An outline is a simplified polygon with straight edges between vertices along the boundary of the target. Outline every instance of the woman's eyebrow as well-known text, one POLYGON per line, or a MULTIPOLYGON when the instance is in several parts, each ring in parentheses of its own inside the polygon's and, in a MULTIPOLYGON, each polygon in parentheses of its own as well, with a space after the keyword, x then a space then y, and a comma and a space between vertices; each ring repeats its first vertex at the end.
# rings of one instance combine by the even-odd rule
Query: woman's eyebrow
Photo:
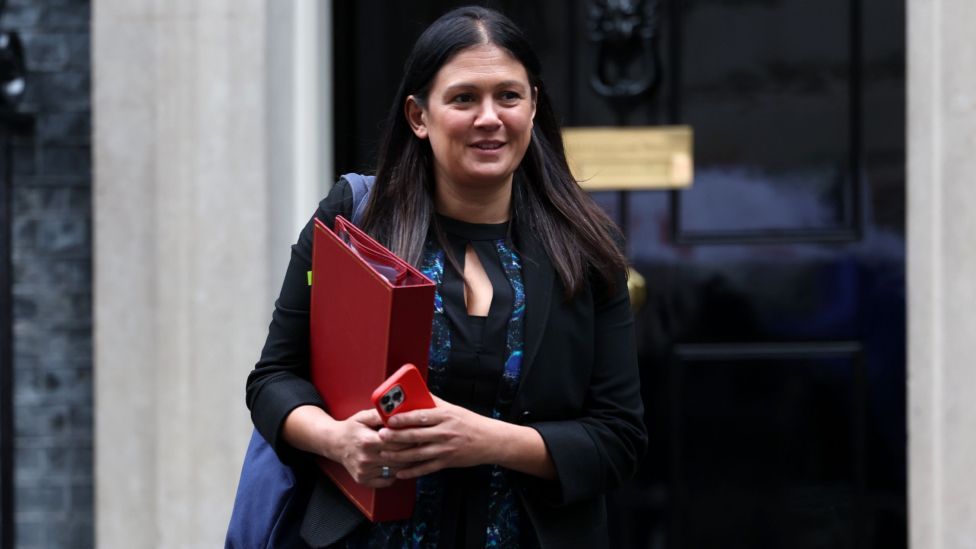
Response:
POLYGON ((517 80, 507 80, 497 84, 495 88, 508 88, 515 87, 526 88, 527 86, 525 82, 517 80))
MULTIPOLYGON (((460 82, 458 83, 452 84, 446 87, 444 93, 447 94, 458 91, 476 89, 480 86, 471 82, 460 82)), ((506 80, 493 85, 494 89, 515 87, 524 89, 527 88, 526 83, 518 80, 506 80)))
POLYGON ((455 92, 473 89, 478 87, 472 83, 461 82, 447 86, 444 91, 445 95, 455 92))

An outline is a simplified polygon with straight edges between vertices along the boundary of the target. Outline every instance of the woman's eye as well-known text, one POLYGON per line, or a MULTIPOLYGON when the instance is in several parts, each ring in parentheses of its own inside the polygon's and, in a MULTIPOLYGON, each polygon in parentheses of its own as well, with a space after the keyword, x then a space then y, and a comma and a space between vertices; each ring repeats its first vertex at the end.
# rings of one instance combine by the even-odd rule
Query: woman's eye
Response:
POLYGON ((501 97, 502 100, 508 102, 514 102, 520 100, 522 95, 517 92, 511 91, 505 91, 507 92, 502 92, 501 97))
POLYGON ((460 94, 454 97, 453 102, 458 103, 468 103, 473 102, 474 98, 473 94, 466 93, 464 94, 460 94))

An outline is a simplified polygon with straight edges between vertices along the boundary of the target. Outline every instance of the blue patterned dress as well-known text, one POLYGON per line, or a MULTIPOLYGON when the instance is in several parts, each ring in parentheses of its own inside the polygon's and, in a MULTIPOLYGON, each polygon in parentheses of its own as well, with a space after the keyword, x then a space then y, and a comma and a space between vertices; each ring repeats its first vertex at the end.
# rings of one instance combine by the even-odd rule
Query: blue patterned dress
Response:
MULTIPOLYGON (((521 260, 511 244, 508 223, 492 225, 467 223, 440 216, 438 220, 447 235, 451 253, 463 265, 466 247, 470 246, 477 254, 493 287, 492 301, 487 317, 468 316, 464 298, 463 278, 449 266, 445 253, 434 238, 429 238, 420 269, 437 284, 427 383, 433 392, 451 402, 496 419, 504 417, 508 411, 519 384, 522 357, 525 296, 521 273, 521 260)), ((519 502, 510 485, 509 472, 497 466, 485 466, 444 470, 418 479, 415 512, 409 520, 363 525, 345 543, 346 547, 523 547, 537 544, 530 524, 523 520, 519 502)))

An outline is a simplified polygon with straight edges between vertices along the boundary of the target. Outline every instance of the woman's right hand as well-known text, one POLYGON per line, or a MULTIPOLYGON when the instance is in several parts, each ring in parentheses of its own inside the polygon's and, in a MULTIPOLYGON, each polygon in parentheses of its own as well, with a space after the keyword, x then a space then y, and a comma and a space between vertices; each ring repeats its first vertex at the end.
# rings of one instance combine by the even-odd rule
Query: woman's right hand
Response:
POLYGON ((301 450, 313 453, 342 464, 356 482, 372 488, 383 488, 394 484, 396 472, 404 465, 392 467, 393 463, 385 462, 379 457, 381 451, 400 451, 407 445, 381 441, 377 429, 383 425, 379 415, 375 409, 362 410, 344 420, 336 420, 319 407, 305 404, 295 409, 286 417, 283 427, 283 436, 290 445, 301 450), (382 478, 383 466, 390 466, 390 478, 382 478))
POLYGON ((326 439, 323 455, 330 460, 341 463, 357 483, 373 488, 381 488, 391 486, 395 481, 396 469, 391 467, 388 478, 382 478, 383 467, 392 464, 381 459, 380 452, 391 450, 394 446, 381 440, 377 430, 383 425, 378 412, 374 409, 363 410, 344 420, 334 422, 326 439))

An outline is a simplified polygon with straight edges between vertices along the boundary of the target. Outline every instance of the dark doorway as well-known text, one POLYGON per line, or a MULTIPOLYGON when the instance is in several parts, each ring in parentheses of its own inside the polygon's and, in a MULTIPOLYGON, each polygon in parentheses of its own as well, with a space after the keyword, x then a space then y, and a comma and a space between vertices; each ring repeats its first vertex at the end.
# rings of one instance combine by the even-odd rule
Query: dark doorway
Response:
POLYGON ((22 133, 30 121, 25 117, 8 111, 0 100, 0 548, 5 549, 14 547, 13 449, 14 437, 13 408, 13 353, 12 240, 13 210, 12 184, 10 167, 11 139, 18 133, 22 133))
POLYGON ((14 515, 13 458, 14 454, 13 389, 13 244, 12 240, 13 224, 13 191, 11 173, 11 140, 28 130, 31 124, 30 117, 11 111, 0 99, 0 549, 12 548, 14 544, 14 515))
MULTIPOLYGON (((18 136, 25 135, 33 127, 33 117, 18 111, 16 107, 25 89, 25 67, 23 50, 19 36, 16 32, 0 32, 0 549, 13 548, 15 539, 14 524, 13 450, 14 446, 13 397, 13 199, 11 160, 12 151, 11 142, 18 136)), ((5 3, 0 3, 0 16, 4 11, 5 3)))
MULTIPOLYGON (((601 192, 594 195, 625 229, 632 264, 647 280, 648 300, 637 313, 642 382, 652 447, 637 480, 612 495, 612 530, 618 547, 689 548, 892 548, 907 547, 905 364, 905 3, 875 0, 651 0, 609 3, 587 0, 483 2, 507 13, 529 33, 544 64, 547 85, 566 126, 691 125, 695 133, 695 183, 688 191, 601 192), (592 82, 595 71, 621 79, 652 71, 651 84, 637 95, 612 98, 592 82), (606 58, 608 30, 624 19, 639 30, 631 56, 616 50, 617 59, 606 58), (632 14, 607 12, 613 5, 632 14)), ((336 173, 371 170, 378 131, 392 99, 409 46, 427 24, 460 1, 399 2, 334 1, 336 173)))
POLYGON ((12 370, 12 257, 11 234, 12 228, 11 193, 7 152, 8 132, 0 122, 0 547, 4 548, 12 547, 13 533, 12 441, 13 433, 12 410, 12 370))

